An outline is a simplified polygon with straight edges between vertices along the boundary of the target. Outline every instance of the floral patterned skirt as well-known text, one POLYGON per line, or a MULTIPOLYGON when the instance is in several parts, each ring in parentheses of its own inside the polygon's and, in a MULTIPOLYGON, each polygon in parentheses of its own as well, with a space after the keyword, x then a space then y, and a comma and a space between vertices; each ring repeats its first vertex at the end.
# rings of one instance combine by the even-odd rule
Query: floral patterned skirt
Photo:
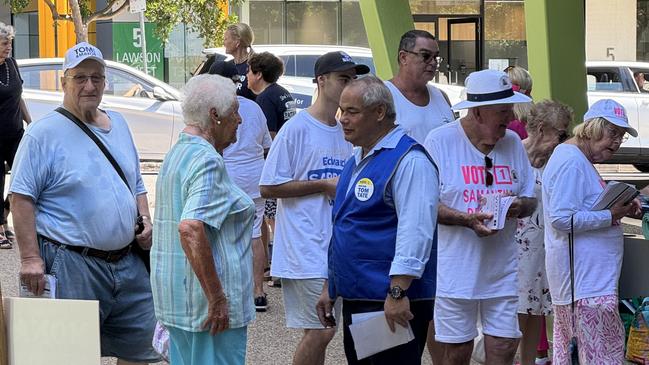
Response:
POLYGON ((552 304, 545 266, 545 255, 543 229, 529 221, 519 220, 518 231, 516 237, 518 248, 518 286, 519 306, 518 313, 522 314, 543 315, 549 315, 552 311, 552 304))
POLYGON ((580 364, 591 365, 618 365, 624 363, 624 342, 625 334, 623 325, 618 312, 618 299, 617 295, 602 296, 577 300, 575 304, 576 322, 575 321, 576 334, 573 334, 571 305, 554 305, 553 365, 570 365, 568 349, 571 338, 576 335, 578 348, 580 364))

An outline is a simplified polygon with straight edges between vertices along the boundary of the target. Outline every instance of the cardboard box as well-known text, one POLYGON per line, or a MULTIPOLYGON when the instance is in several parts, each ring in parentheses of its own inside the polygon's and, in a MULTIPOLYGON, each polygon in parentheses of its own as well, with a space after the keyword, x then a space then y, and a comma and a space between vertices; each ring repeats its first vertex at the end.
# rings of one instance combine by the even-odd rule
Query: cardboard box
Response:
POLYGON ((99 309, 98 301, 18 298, 4 298, 4 309, 7 337, 9 365, 101 365, 100 350, 99 309))

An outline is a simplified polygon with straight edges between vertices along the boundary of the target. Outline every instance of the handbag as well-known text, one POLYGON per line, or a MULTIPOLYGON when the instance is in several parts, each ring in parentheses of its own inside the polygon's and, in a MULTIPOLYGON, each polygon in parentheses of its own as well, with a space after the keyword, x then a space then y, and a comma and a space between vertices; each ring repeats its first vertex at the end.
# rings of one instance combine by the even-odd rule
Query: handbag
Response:
POLYGON ((570 268, 570 275, 571 297, 571 315, 573 335, 570 341, 568 351, 569 356, 571 361, 571 365, 579 365, 579 357, 577 339, 576 335, 575 314, 574 282, 574 216, 571 216, 571 230, 569 236, 569 246, 570 268))
MULTIPOLYGON (((122 169, 105 146, 99 139, 84 123, 71 113, 62 107, 59 107, 55 110, 76 124, 98 147, 108 160, 129 190, 131 190, 125 175, 122 169)), ((150 273, 150 250, 146 250, 140 247, 135 238, 130 244, 132 249, 143 261, 148 272, 150 273)), ((134 233, 139 234, 144 228, 142 218, 138 209, 137 216, 138 216, 137 220, 138 230, 134 233)))

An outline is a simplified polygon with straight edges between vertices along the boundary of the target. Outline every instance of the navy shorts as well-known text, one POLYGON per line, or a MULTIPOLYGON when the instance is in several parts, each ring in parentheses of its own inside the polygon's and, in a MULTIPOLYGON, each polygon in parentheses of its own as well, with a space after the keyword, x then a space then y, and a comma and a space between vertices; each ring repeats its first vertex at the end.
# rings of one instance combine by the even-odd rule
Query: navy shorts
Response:
POLYGON ((152 347, 152 340, 156 322, 150 284, 149 276, 141 259, 132 252, 117 262, 109 263, 102 259, 86 256, 44 240, 40 241, 41 256, 46 264, 46 272, 57 277, 56 298, 66 299, 99 300, 101 347, 101 356, 115 357, 132 362, 157 362, 162 360, 152 347))

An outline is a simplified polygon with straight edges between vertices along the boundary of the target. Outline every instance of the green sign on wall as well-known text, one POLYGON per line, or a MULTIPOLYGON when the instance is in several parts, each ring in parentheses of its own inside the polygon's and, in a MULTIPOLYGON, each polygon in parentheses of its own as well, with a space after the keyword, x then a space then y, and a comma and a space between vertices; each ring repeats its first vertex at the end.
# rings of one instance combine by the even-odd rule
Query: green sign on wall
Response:
MULTIPOLYGON (((142 71, 144 70, 142 59, 141 43, 142 39, 142 33, 138 22, 113 22, 113 60, 129 65, 142 71)), ((145 26, 148 74, 153 76, 161 80, 164 78, 163 59, 163 43, 155 36, 154 32, 155 24, 146 22, 145 26)))

